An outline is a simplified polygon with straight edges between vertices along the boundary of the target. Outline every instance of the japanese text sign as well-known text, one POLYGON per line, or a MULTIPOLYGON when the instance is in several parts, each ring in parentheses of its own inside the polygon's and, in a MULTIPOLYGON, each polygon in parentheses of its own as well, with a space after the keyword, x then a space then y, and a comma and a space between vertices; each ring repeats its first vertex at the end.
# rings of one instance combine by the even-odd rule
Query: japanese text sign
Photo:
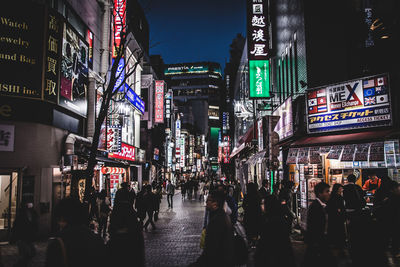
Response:
POLYGON ((308 133, 326 132, 386 126, 391 126, 392 121, 389 91, 389 81, 387 75, 378 75, 380 76, 367 77, 342 83, 309 90, 307 93, 308 133))
POLYGON ((164 88, 165 82, 163 81, 156 81, 155 84, 155 123, 163 123, 164 121, 164 88))
POLYGON ((250 60, 249 63, 250 86, 250 98, 271 98, 270 89, 269 60, 250 60))
POLYGON ((109 153, 109 157, 111 158, 122 159, 122 160, 135 161, 135 147, 132 146, 124 143, 122 143, 121 146, 121 151, 116 153, 109 153))
POLYGON ((268 26, 268 5, 267 0, 247 0, 247 26, 248 56, 249 60, 264 60, 268 59, 269 53, 269 40, 268 35, 269 31, 268 26))

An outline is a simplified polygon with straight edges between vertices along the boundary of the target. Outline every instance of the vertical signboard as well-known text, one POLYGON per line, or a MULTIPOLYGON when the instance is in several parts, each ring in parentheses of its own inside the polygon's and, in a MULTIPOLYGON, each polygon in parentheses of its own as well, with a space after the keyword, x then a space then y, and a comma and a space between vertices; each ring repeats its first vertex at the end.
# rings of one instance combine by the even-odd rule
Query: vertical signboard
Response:
POLYGON ((112 57, 115 58, 117 57, 117 51, 121 44, 122 37, 124 33, 125 29, 126 15, 126 1, 128 0, 114 0, 113 17, 113 28, 114 32, 113 37, 113 50, 112 57))
POLYGON ((269 64, 269 60, 250 60, 249 63, 249 70, 250 94, 250 98, 271 98, 270 89, 270 85, 269 64))
POLYGON ((267 0, 247 0, 247 30, 248 52, 248 56, 249 60, 267 60, 269 55, 269 42, 268 15, 268 4, 267 0))
POLYGON ((107 133, 107 151, 112 152, 120 152, 121 148, 121 134, 122 130, 120 125, 116 126, 108 126, 107 133))
POLYGON ((165 82, 163 81, 155 81, 155 123, 163 123, 164 121, 164 88, 165 82))
POLYGON ((89 30, 87 32, 87 41, 89 46, 88 57, 88 65, 90 69, 93 69, 93 57, 94 41, 94 37, 93 33, 89 30))
POLYGON ((61 46, 60 42, 63 28, 61 19, 55 11, 49 9, 49 13, 47 15, 47 30, 45 39, 46 41, 46 50, 44 60, 44 70, 43 95, 43 99, 53 103, 57 103, 58 99, 59 85, 59 76, 60 66, 61 50, 61 46))
POLYGON ((183 134, 181 137, 181 145, 180 162, 180 167, 183 168, 185 167, 185 160, 186 156, 185 151, 185 137, 183 134))
POLYGON ((263 120, 261 117, 257 122, 258 138, 258 151, 262 151, 264 148, 264 142, 263 125, 263 120))

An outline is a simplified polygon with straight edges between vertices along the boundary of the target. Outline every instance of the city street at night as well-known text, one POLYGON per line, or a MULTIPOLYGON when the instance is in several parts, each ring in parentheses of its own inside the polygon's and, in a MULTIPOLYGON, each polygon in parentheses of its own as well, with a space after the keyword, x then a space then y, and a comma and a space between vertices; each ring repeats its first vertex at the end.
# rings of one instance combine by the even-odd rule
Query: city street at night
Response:
POLYGON ((129 267, 400 267, 400 104, 400 0, 92 0, 13 0, 2 4, 0 11, 0 267, 129 267))

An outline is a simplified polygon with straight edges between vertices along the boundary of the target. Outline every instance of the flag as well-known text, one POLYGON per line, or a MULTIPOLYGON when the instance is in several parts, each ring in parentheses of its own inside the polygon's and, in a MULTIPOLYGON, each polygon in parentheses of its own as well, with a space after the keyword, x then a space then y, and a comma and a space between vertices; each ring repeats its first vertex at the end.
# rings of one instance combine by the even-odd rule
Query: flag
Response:
POLYGON ((386 85, 386 77, 379 77, 381 78, 377 78, 376 81, 376 86, 381 86, 386 85))
POLYGON ((317 99, 315 98, 313 99, 309 99, 308 101, 308 105, 309 107, 314 106, 318 105, 317 104, 317 99))
POLYGON ((318 112, 326 112, 327 110, 327 105, 322 105, 318 106, 318 112))
POLYGON ((374 105, 375 103, 375 97, 368 97, 364 98, 364 105, 366 106, 370 105, 374 105))
POLYGON ((322 97, 326 96, 326 90, 324 89, 320 89, 322 90, 318 90, 317 93, 317 97, 322 97))
POLYGON ((313 107, 309 107, 309 114, 314 114, 318 112, 317 107, 318 106, 311 106, 313 107))
POLYGON ((378 95, 386 94, 386 86, 378 86, 375 88, 375 92, 377 96, 378 95))
POLYGON ((383 95, 377 96, 377 104, 387 103, 388 101, 388 95, 386 94, 387 95, 383 95))
POLYGON ((370 97, 375 95, 375 88, 367 88, 369 89, 364 89, 364 97, 370 97))
POLYGON ((318 100, 318 105, 325 104, 327 104, 327 98, 325 97, 319 97, 318 100))
POLYGON ((364 80, 363 83, 363 88, 367 88, 376 86, 375 85, 375 83, 374 79, 370 79, 372 80, 364 80))
POLYGON ((312 92, 308 92, 308 99, 316 98, 317 96, 317 91, 310 91, 312 92))

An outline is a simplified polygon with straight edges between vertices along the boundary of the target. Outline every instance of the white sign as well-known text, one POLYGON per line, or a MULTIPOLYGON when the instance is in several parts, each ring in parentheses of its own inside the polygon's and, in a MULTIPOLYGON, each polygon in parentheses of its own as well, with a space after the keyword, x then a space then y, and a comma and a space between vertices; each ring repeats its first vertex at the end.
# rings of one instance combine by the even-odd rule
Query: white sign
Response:
POLYGON ((275 116, 279 116, 280 118, 274 130, 279 135, 279 139, 282 140, 292 136, 293 134, 293 124, 292 103, 292 97, 289 97, 277 110, 273 112, 274 117, 275 116))
POLYGON ((0 125, 0 151, 2 151, 13 152, 14 150, 15 127, 14 125, 13 125, 0 125))
POLYGON ((180 163, 180 167, 185 167, 185 159, 186 155, 185 154, 185 137, 186 136, 182 135, 181 140, 181 146, 180 163))
POLYGON ((263 119, 261 119, 263 118, 259 119, 257 123, 258 129, 258 151, 262 151, 264 149, 263 134, 263 119))

